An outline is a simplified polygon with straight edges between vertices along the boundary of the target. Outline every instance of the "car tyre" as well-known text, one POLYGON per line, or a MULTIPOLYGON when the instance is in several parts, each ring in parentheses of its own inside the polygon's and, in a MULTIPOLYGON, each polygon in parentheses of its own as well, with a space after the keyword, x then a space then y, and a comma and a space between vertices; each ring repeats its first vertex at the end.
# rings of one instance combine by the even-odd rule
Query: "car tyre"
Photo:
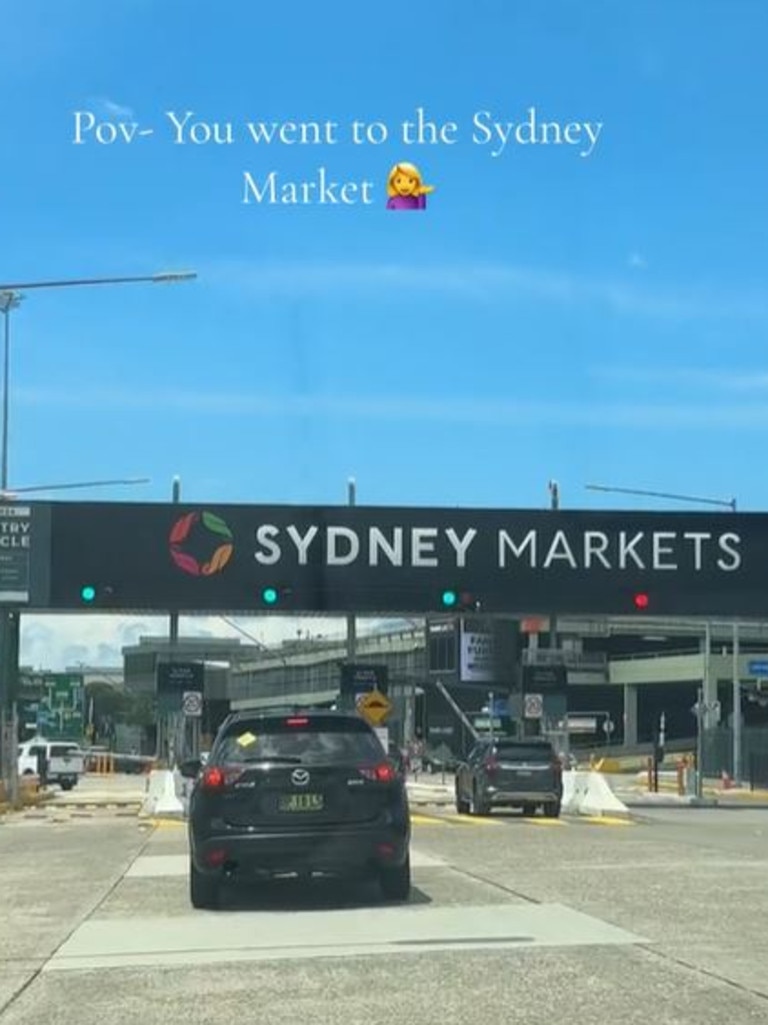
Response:
POLYGON ((196 869, 194 863, 190 862, 190 900, 193 907, 202 910, 217 910, 220 905, 220 883, 217 878, 205 874, 196 869))
POLYGON ((455 792, 455 802, 457 814, 464 815, 469 813, 470 809, 470 802, 460 796, 460 790, 457 784, 455 792))
POLYGON ((410 858, 408 854, 402 865, 380 869, 379 881, 382 894, 386 900, 405 901, 409 898, 411 887, 411 875, 410 858))
POLYGON ((470 815, 481 817, 489 816, 491 811, 490 803, 480 796, 476 783, 473 787, 472 798, 470 810, 470 815))
POLYGON ((545 817, 547 818, 554 819, 559 818, 561 813, 561 802, 548 802, 543 808, 545 817))

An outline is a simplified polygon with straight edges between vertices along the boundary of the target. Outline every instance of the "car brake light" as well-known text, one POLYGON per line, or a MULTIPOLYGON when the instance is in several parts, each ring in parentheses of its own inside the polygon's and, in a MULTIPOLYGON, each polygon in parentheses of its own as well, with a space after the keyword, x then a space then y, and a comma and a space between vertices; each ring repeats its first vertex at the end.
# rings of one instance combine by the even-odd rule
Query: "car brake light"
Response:
POLYGON ((286 725, 292 727, 305 726, 309 723, 309 719, 306 717, 294 717, 286 719, 286 725))
POLYGON ((483 764, 485 770, 493 772, 498 770, 499 764, 495 757, 486 758, 483 764))
POLYGON ((204 770, 202 778, 202 788, 212 790, 220 789, 231 783, 242 775, 242 769, 225 769, 218 766, 211 766, 204 770))
POLYGON ((391 782, 396 779, 397 773, 394 767, 388 763, 382 763, 375 766, 369 766, 361 767, 359 771, 366 778, 372 781, 379 782, 391 782))

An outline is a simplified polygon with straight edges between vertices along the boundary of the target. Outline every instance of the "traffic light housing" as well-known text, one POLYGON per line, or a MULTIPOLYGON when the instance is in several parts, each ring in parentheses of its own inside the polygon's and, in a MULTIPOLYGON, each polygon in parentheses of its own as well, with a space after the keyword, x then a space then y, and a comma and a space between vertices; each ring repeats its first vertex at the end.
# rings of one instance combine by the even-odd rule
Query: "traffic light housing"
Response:
POLYGON ((260 602, 263 607, 269 609, 276 609, 285 603, 286 599, 290 597, 291 593, 291 589, 272 585, 266 585, 259 591, 260 602))
POLYGON ((456 587, 449 587, 442 590, 440 598, 441 607, 446 611, 467 612, 477 612, 481 611, 481 603, 475 594, 464 589, 456 587))
POLYGON ((110 586, 101 586, 94 583, 85 583, 81 585, 79 593, 80 603, 84 608, 111 605, 114 597, 114 589, 110 586))

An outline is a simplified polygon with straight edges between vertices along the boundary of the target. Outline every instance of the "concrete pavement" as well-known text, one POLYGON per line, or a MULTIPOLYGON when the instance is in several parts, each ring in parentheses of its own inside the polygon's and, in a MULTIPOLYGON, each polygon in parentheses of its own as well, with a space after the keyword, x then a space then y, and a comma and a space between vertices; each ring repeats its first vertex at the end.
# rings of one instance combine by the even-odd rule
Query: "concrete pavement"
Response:
POLYGON ((428 1025, 475 1025, 482 1021, 593 1023, 596 1019, 647 1025, 763 1022, 768 1014, 768 884, 768 813, 760 810, 649 810, 641 823, 525 819, 501 812, 488 819, 460 818, 437 806, 414 812, 414 896, 407 906, 382 906, 367 887, 276 887, 234 896, 223 913, 193 912, 187 898, 185 827, 180 822, 153 826, 103 811, 100 817, 58 822, 6 817, 0 827, 0 856, 7 896, 0 904, 0 1025, 46 1020, 59 1025, 120 1025, 140 1019, 144 1025, 166 1025, 171 1019, 213 1024, 257 1018, 281 1025, 377 1025, 397 1019, 428 1025))

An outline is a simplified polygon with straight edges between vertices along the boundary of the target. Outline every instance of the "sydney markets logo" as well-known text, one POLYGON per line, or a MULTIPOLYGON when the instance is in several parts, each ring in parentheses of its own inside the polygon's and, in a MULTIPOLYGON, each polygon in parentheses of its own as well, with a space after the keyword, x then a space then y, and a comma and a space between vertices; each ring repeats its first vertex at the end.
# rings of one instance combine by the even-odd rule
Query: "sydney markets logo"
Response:
POLYGON ((169 538, 171 559, 178 568, 191 576, 211 576, 222 571, 234 553, 233 534, 226 522, 218 516, 210 512, 205 511, 186 514, 177 520, 172 527, 169 538), (194 537, 195 549, 205 548, 210 553, 205 560, 192 555, 188 549, 194 537))

